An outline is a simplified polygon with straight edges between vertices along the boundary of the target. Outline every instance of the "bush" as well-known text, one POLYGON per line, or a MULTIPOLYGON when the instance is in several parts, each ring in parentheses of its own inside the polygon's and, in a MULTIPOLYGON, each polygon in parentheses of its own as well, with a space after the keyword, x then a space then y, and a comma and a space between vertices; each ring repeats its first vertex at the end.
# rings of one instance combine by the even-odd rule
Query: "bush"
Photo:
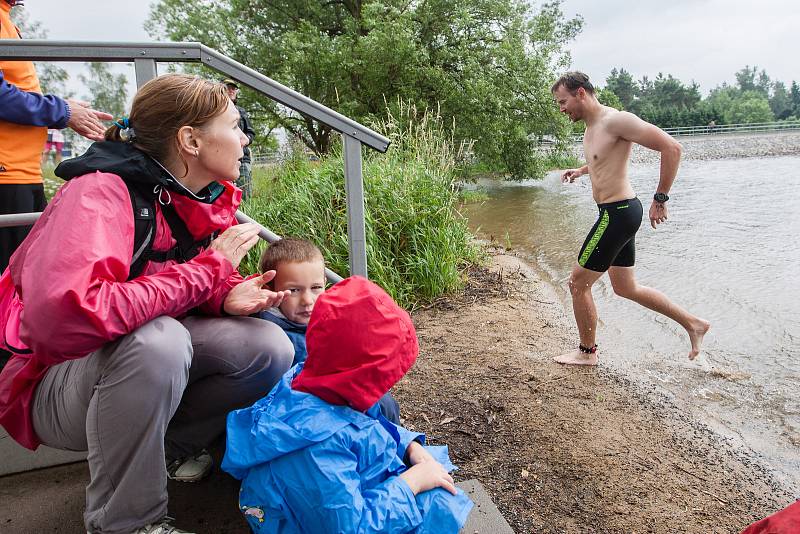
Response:
MULTIPOLYGON (((481 261, 481 250, 475 243, 465 220, 456 210, 459 200, 455 182, 464 147, 456 144, 446 134, 439 117, 431 113, 418 114, 414 108, 402 107, 375 128, 391 138, 392 144, 385 155, 367 151, 363 164, 368 273, 370 278, 384 288, 403 306, 411 308, 461 287, 465 280, 464 270, 469 264, 481 261)), ((341 149, 320 161, 312 162, 298 150, 295 158, 275 167, 253 170, 257 193, 241 208, 249 215, 280 235, 302 237, 312 240, 322 250, 329 268, 343 276, 349 275, 344 167, 341 149)), ((240 268, 243 273, 256 271, 263 245, 250 252, 240 268)))

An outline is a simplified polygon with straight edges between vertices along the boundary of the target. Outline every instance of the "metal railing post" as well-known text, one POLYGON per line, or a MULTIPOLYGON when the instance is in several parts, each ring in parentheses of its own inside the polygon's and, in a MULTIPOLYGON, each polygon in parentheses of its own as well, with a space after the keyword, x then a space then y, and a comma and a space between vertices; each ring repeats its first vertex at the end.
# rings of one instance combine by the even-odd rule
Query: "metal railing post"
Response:
POLYGON ((367 277, 366 241, 365 224, 364 191, 363 185, 361 141, 343 133, 344 143, 345 187, 346 191, 350 274, 367 277))
POLYGON ((137 87, 140 87, 153 78, 157 77, 157 68, 155 59, 145 58, 138 58, 134 60, 134 63, 137 87))

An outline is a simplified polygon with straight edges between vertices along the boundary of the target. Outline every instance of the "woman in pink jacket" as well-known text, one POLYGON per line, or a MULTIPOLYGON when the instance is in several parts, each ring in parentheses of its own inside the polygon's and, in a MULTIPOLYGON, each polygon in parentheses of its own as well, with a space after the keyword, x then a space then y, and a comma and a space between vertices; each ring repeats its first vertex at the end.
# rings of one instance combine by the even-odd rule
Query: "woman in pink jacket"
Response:
POLYGON ((202 450, 224 431, 226 413, 263 397, 290 366, 294 348, 278 326, 247 315, 279 304, 285 295, 265 288, 274 271, 244 281, 236 270, 241 259, 258 240, 256 225, 236 225, 235 214, 242 192, 233 185, 247 139, 238 127, 239 115, 222 85, 186 75, 165 75, 148 82, 136 95, 130 116, 108 129, 105 142, 95 143, 84 156, 63 162, 55 172, 68 181, 55 196, 0 278, 0 342, 12 356, 0 374, 0 423, 15 440, 33 450, 41 443, 57 448, 88 451, 90 475, 84 519, 88 532, 114 534, 183 532, 167 525, 167 478, 196 481, 211 469, 211 457, 202 450))

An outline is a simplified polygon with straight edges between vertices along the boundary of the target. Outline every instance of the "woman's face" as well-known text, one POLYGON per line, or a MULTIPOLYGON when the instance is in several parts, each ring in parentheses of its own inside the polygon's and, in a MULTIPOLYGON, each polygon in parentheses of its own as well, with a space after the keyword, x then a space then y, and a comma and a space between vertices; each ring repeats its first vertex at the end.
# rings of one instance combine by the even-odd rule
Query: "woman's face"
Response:
POLYGON ((243 147, 247 145, 248 139, 239 128, 239 112, 231 101, 224 112, 211 120, 198 132, 197 165, 193 171, 203 174, 208 173, 210 179, 235 181, 239 176, 240 159, 243 155, 243 147))

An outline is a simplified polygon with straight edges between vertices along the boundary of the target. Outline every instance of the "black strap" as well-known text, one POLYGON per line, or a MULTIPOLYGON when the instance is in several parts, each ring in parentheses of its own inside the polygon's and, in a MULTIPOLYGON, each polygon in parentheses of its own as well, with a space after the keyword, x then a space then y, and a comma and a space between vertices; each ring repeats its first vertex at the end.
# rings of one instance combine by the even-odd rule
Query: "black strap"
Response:
POLYGON ((152 246, 157 227, 155 212, 156 193, 143 190, 133 184, 127 184, 130 193, 133 208, 135 227, 135 234, 131 265, 129 271, 129 280, 139 276, 143 270, 146 263, 150 261, 161 263, 172 260, 183 263, 193 258, 216 237, 216 232, 199 241, 195 241, 184 222, 176 212, 172 204, 161 205, 161 211, 167 222, 173 237, 176 241, 176 245, 166 251, 153 251, 152 246))
POLYGON ((151 250, 154 237, 156 233, 155 202, 155 195, 150 191, 126 182, 131 200, 134 218, 135 231, 131 262, 128 279, 132 279, 140 275, 149 258, 147 253, 151 250))

